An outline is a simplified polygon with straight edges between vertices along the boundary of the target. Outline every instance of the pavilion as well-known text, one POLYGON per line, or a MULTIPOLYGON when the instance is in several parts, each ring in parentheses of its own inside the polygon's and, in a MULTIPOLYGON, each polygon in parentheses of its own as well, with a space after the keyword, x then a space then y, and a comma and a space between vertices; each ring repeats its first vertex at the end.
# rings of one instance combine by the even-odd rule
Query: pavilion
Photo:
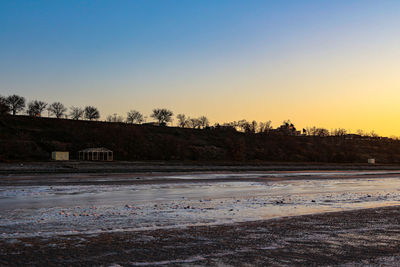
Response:
POLYGON ((106 148, 100 147, 102 148, 89 148, 82 150, 79 151, 79 160, 98 161, 113 161, 113 151, 110 150, 106 148))

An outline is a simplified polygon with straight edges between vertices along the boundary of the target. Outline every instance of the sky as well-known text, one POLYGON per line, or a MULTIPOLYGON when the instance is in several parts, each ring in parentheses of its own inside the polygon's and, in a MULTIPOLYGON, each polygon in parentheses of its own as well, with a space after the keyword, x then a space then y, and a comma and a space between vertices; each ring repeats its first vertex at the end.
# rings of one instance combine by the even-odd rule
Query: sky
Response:
POLYGON ((0 5, 0 95, 20 94, 30 100, 36 99, 51 102, 60 101, 68 107, 92 105, 98 107, 103 118, 114 113, 125 116, 127 111, 135 109, 148 116, 154 108, 169 108, 176 114, 181 113, 194 117, 205 115, 213 122, 226 122, 243 119, 272 122, 273 126, 278 127, 283 120, 290 119, 299 129, 309 126, 324 127, 328 129, 344 128, 354 132, 358 129, 374 131, 383 136, 400 136, 400 72, 400 1, 383 0, 269 1, 182 0, 88 1, 47 1, 1 0, 0 5))

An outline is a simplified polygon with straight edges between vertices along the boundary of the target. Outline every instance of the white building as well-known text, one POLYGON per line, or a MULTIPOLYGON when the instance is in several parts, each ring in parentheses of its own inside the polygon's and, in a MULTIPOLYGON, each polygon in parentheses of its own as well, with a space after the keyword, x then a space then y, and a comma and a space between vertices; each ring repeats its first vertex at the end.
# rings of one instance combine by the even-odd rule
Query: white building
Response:
POLYGON ((68 161, 69 159, 69 152, 57 151, 53 151, 55 152, 52 152, 51 156, 52 160, 61 161, 68 161))

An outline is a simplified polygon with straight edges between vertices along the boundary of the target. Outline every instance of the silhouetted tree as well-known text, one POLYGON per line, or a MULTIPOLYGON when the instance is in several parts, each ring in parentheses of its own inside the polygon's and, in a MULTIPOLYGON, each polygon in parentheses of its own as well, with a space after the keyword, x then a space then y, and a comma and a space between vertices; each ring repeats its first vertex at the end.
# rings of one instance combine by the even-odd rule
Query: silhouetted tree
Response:
POLYGON ((241 131, 248 133, 254 133, 256 132, 258 123, 255 121, 249 122, 245 120, 241 120, 237 122, 237 127, 241 129, 241 131))
POLYGON ((259 125, 258 129, 260 130, 257 130, 261 133, 267 133, 271 131, 272 129, 271 121, 266 121, 268 122, 260 122, 259 125))
POLYGON ((185 115, 183 114, 179 114, 176 116, 178 120, 178 126, 183 128, 187 126, 188 125, 188 121, 185 115))
POLYGON ((160 126, 161 125, 167 125, 165 124, 172 121, 173 112, 167 109, 154 109, 153 112, 153 114, 151 114, 151 117, 157 120, 160 126))
POLYGON ((189 117, 187 121, 188 128, 189 127, 194 129, 198 128, 198 130, 201 126, 201 121, 197 118, 191 118, 189 117))
POLYGON ((92 106, 87 106, 86 108, 85 106, 84 114, 85 118, 89 120, 96 120, 100 118, 100 114, 97 108, 92 106))
POLYGON ((70 115, 73 120, 80 120, 78 119, 83 118, 84 114, 84 110, 82 108, 78 107, 71 106, 73 107, 69 108, 71 109, 70 115))
POLYGON ((320 136, 320 137, 324 136, 328 136, 330 135, 329 130, 328 130, 324 128, 319 128, 314 126, 312 127, 307 127, 306 130, 307 135, 312 136, 320 136))
POLYGON ((380 136, 376 133, 376 132, 372 130, 368 135, 371 137, 376 138, 380 136))
POLYGON ((123 120, 123 117, 115 113, 112 115, 108 115, 106 119, 107 122, 123 122, 124 118, 123 120))
POLYGON ((244 120, 239 120, 236 124, 236 125, 241 131, 245 132, 249 132, 251 127, 249 122, 247 120, 243 119, 244 120))
POLYGON ((10 113, 11 109, 10 111, 10 106, 9 106, 5 97, 0 96, 0 115, 4 115, 10 113))
POLYGON ((54 102, 48 107, 49 115, 50 115, 54 114, 56 118, 60 118, 64 115, 67 110, 63 104, 59 102, 54 102))
POLYGON ((29 116, 40 117, 41 117, 43 111, 46 109, 47 103, 46 103, 42 101, 34 100, 35 101, 31 101, 28 105, 27 113, 29 116))
POLYGON ((132 110, 127 113, 127 120, 126 118, 127 123, 135 123, 139 124, 143 122, 144 121, 144 117, 143 116, 140 112, 135 110, 132 110))
POLYGON ((185 121, 186 121, 186 124, 185 125, 191 128, 196 129, 196 128, 199 129, 204 128, 209 126, 209 121, 207 117, 203 116, 202 116, 198 118, 192 118, 188 117, 185 121))
POLYGON ((4 97, 0 96, 0 115, 4 115, 9 113, 11 111, 9 105, 4 97))
POLYGON ((250 123, 249 127, 250 126, 248 130, 248 132, 253 133, 255 133, 257 130, 258 123, 254 120, 250 123))
POLYGON ((318 136, 322 137, 327 136, 329 136, 330 133, 328 132, 330 131, 324 128, 317 128, 316 131, 315 135, 318 136))
POLYGON ((332 130, 331 134, 335 136, 345 136, 347 134, 347 130, 342 128, 339 128, 332 130))
POLYGON ((306 135, 311 136, 315 136, 316 134, 316 129, 318 129, 314 126, 312 127, 306 127, 306 135))
POLYGON ((204 128, 209 126, 209 121, 207 117, 203 116, 202 116, 199 118, 198 119, 201 127, 204 128))
POLYGON ((11 110, 13 115, 15 115, 19 112, 23 110, 25 107, 25 98, 14 94, 15 95, 8 96, 6 99, 6 103, 8 103, 10 110, 11 110))
POLYGON ((359 129, 356 131, 356 135, 357 134, 361 136, 366 136, 366 133, 361 129, 359 129))

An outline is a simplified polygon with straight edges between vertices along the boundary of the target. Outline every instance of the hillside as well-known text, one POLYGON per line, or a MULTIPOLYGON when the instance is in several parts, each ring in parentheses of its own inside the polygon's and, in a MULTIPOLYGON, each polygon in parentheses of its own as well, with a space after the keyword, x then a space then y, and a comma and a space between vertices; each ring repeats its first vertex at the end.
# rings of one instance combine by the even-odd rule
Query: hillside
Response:
POLYGON ((197 161, 265 161, 330 162, 359 162, 364 163, 369 158, 376 158, 378 163, 400 163, 400 141, 376 138, 352 139, 344 137, 278 136, 272 136, 264 134, 247 134, 227 129, 206 129, 202 130, 171 127, 163 127, 147 125, 134 125, 122 123, 110 123, 47 118, 39 118, 24 116, 12 116, 8 115, 0 117, 0 161, 16 161, 49 160, 51 151, 70 151, 70 157, 76 160, 78 151, 90 147, 106 147, 114 151, 116 160, 174 160, 197 161))

